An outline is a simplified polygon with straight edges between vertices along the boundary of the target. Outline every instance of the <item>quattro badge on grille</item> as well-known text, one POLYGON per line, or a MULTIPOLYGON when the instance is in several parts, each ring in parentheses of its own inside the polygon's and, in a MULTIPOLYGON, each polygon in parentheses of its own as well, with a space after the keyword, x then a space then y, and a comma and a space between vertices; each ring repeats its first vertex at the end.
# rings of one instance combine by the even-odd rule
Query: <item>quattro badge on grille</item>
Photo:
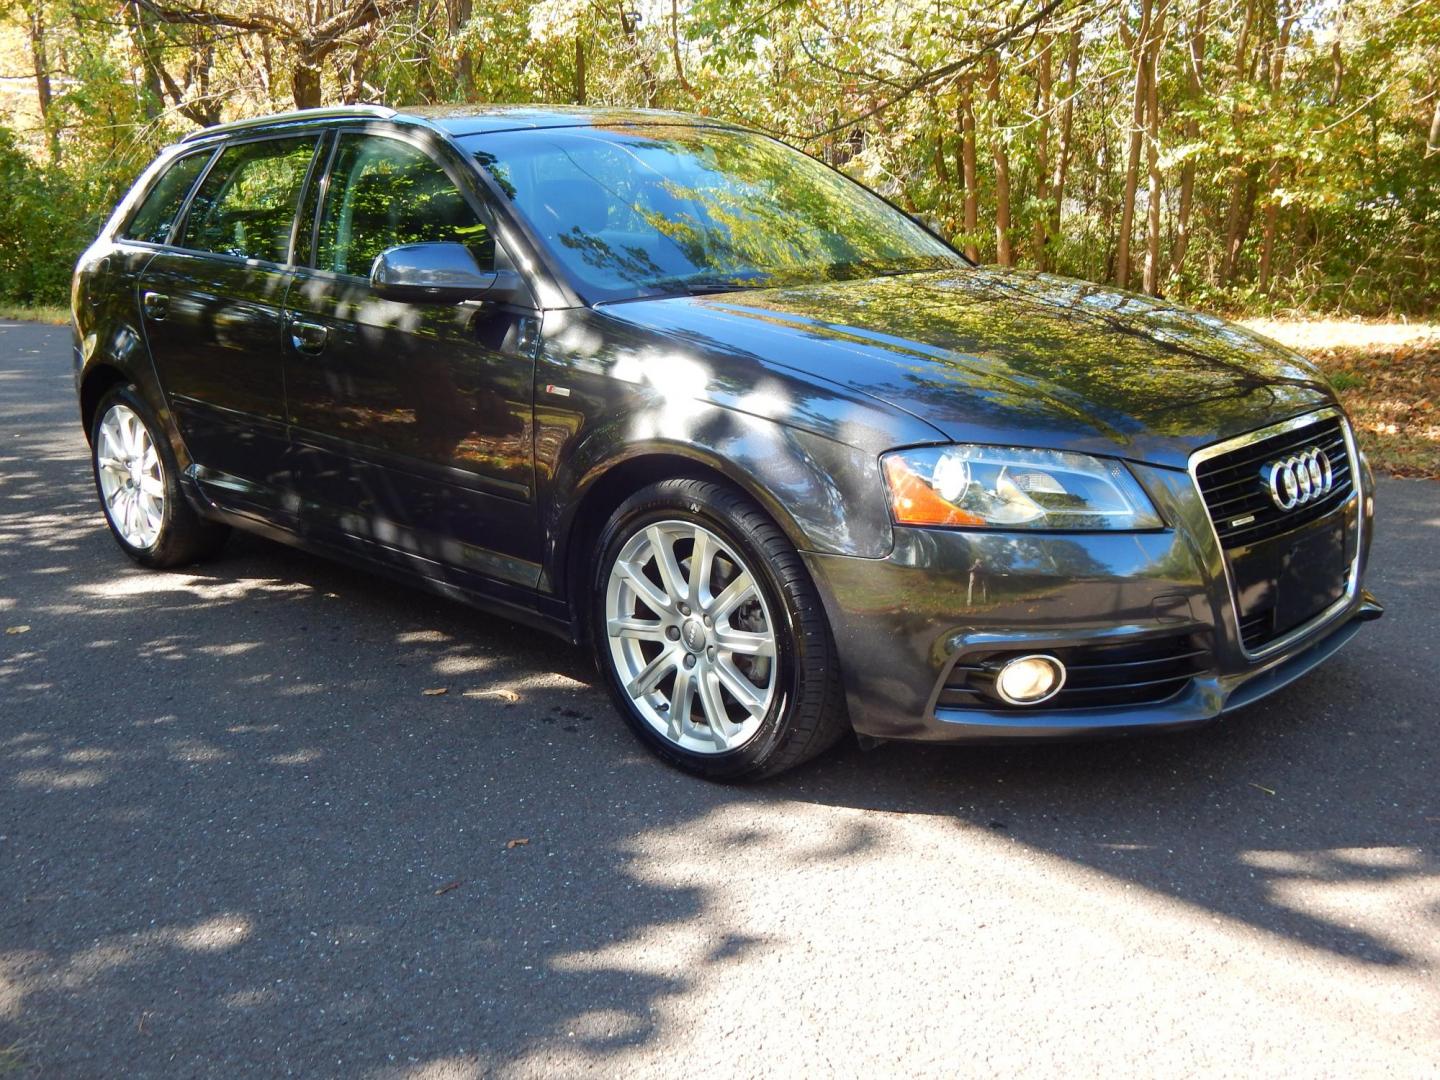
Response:
POLYGON ((1270 463, 1262 469, 1262 478, 1267 485, 1273 502, 1281 511, 1288 511, 1323 497, 1333 490, 1334 482, 1331 464, 1325 452, 1316 446, 1311 446, 1293 455, 1270 463))

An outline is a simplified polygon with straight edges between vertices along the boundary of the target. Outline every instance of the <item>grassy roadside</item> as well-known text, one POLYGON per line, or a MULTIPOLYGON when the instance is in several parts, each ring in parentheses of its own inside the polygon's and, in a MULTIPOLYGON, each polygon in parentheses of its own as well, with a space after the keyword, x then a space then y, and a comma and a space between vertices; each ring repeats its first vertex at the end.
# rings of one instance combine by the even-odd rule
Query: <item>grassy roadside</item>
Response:
POLYGON ((0 301, 0 321, 28 321, 59 325, 69 324, 70 313, 67 307, 44 305, 29 305, 0 301))
POLYGON ((1335 387, 1355 423, 1359 441, 1376 469, 1398 476, 1440 479, 1440 323, 1411 323, 1326 320, 1245 320, 1245 324, 1311 358, 1320 366, 1335 387))

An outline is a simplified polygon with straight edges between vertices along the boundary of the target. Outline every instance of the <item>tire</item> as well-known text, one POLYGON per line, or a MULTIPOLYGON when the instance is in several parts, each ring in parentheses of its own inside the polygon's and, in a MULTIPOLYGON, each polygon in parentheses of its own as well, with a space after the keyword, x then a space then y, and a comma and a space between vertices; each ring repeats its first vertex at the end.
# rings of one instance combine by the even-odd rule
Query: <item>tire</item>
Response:
POLYGON ((737 782, 768 778, 826 751, 849 730, 834 643, 817 591, 793 546, 768 516, 740 491, 707 480, 675 478, 646 487, 621 503, 602 532, 591 578, 591 637, 597 664, 619 708, 638 737, 661 759, 686 771, 715 780, 737 782), (674 556, 663 569, 659 550, 674 556))
POLYGON ((103 397, 96 410, 91 432, 91 462, 97 493, 112 536, 125 554, 144 567, 160 569, 186 565, 215 554, 228 538, 229 527, 201 518, 180 488, 180 471, 161 423, 133 385, 114 388, 103 397))

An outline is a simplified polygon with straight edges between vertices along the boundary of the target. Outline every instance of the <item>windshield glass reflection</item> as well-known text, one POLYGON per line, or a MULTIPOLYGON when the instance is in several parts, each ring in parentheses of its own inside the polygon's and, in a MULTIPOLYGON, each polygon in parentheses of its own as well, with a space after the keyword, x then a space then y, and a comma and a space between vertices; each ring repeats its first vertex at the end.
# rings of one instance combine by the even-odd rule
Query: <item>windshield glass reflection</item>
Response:
POLYGON ((589 301, 832 281, 966 265, 958 255, 886 202, 815 160, 767 137, 724 129, 688 127, 624 127, 520 131, 470 137, 465 145, 566 269, 589 301))

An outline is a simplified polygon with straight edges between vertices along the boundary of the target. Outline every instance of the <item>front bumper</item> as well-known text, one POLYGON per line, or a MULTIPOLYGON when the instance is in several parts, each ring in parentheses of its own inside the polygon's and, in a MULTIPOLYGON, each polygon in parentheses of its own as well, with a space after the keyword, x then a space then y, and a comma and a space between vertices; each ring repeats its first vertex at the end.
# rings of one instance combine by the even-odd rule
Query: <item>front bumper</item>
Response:
POLYGON ((862 735, 885 739, 994 741, 1014 739, 1074 738, 1180 729, 1206 723, 1288 685, 1330 657, 1383 609, 1362 586, 1369 545, 1373 483, 1364 474, 1351 497, 1336 511, 1356 539, 1349 597, 1260 658, 1242 646, 1223 554, 1190 475, 1176 470, 1137 466, 1134 471, 1172 528, 1146 533, 1008 533, 897 528, 895 548, 886 559, 872 560, 811 553, 804 557, 824 599, 836 639, 853 727, 862 735), (1165 685, 1154 699, 1136 701, 1133 690, 1112 704, 1103 691, 1078 706, 1015 708, 957 688, 957 671, 980 670, 975 659, 1007 652, 1099 653, 1136 647, 1173 640, 1199 644, 1194 672, 1165 685))

